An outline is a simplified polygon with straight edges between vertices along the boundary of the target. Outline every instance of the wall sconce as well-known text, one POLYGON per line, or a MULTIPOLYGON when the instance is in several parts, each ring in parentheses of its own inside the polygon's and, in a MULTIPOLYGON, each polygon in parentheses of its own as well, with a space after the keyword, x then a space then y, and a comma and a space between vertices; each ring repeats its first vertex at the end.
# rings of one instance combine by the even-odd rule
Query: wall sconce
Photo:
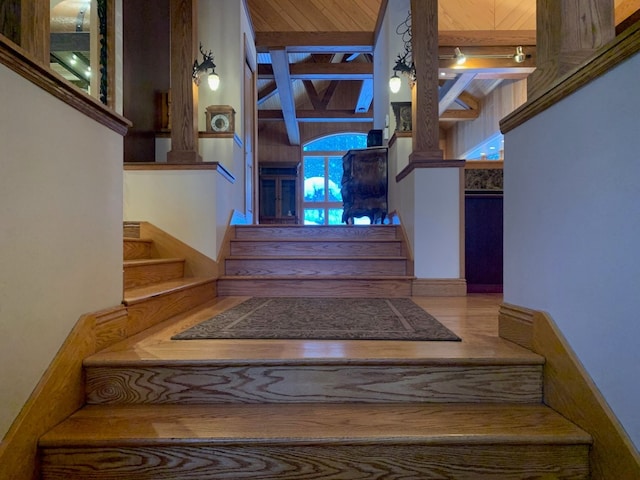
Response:
POLYGON ((218 89, 220 82, 219 76, 215 72, 216 65, 212 62, 214 58, 211 49, 207 54, 203 50, 201 43, 199 48, 203 58, 202 63, 198 63, 197 59, 194 61, 192 75, 193 80, 196 85, 199 86, 201 81, 202 76, 207 76, 207 81, 210 88, 213 92, 218 89), (208 72, 209 68, 212 72, 208 72))

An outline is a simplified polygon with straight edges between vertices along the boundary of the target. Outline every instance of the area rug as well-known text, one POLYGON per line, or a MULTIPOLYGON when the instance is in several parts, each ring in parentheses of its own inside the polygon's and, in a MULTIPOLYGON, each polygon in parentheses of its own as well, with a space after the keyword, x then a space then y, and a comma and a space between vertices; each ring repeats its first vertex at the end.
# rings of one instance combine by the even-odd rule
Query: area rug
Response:
POLYGON ((275 298, 253 297, 244 302, 172 337, 175 340, 208 339, 306 339, 329 340, 399 340, 422 341, 460 341, 461 339, 411 300, 407 298, 275 298))

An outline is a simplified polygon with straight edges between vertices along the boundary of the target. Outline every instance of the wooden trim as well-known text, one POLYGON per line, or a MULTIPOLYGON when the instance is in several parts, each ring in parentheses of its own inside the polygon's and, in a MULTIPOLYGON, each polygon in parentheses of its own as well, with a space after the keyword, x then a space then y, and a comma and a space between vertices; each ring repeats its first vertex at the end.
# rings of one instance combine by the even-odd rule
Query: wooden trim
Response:
POLYGON ((0 34, 0 62, 24 78, 85 115, 121 135, 125 135, 132 123, 54 72, 48 67, 33 60, 25 50, 4 37, 0 34))
POLYGON ((38 438, 84 405, 84 382, 82 366, 83 359, 97 352, 96 341, 96 321, 107 323, 121 317, 122 307, 118 306, 100 312, 84 315, 80 318, 65 341, 7 433, 0 446, 0 478, 8 478, 35 480, 39 478, 37 450, 38 438))
POLYGON ((465 160, 434 160, 432 161, 424 160, 422 161, 416 161, 410 162, 401 172, 397 174, 396 181, 398 182, 406 177, 416 169, 423 168, 464 168, 465 164, 465 160))
POLYGON ((412 296, 466 296, 467 292, 466 279, 414 279, 412 287, 412 296))
POLYGON ((498 321, 498 328, 500 337, 520 345, 529 349, 533 349, 533 325, 534 311, 526 308, 506 303, 503 303, 500 307, 498 321))
POLYGON ((465 170, 486 169, 504 169, 504 161, 500 160, 501 161, 491 160, 467 160, 465 166, 465 170))
POLYGON ((190 277, 212 277, 217 278, 219 275, 219 264, 214 260, 196 250, 150 223, 142 221, 140 224, 140 234, 141 238, 149 239, 153 241, 153 246, 158 257, 165 258, 173 258, 177 257, 185 259, 185 276, 190 277))
POLYGON ((590 453, 591 479, 596 480, 640 478, 640 455, 596 386, 558 328, 549 315, 543 312, 535 312, 533 322, 533 351, 545 357, 546 361, 544 368, 544 402, 551 407, 589 433, 594 440, 590 453))
POLYGON ((95 339, 95 350, 98 351, 114 344, 126 338, 128 314, 126 309, 123 304, 118 306, 95 313, 95 327, 94 331, 95 339))
POLYGON ((185 170, 215 170, 232 183, 235 183, 235 177, 222 165, 218 162, 206 162, 184 163, 171 163, 149 162, 126 162, 124 165, 124 171, 140 171, 185 170))
POLYGON ((609 43, 600 49, 588 60, 581 66, 563 76, 553 83, 550 88, 537 97, 530 100, 500 121, 500 129, 503 134, 512 130, 559 102, 587 84, 606 73, 625 60, 636 54, 640 49, 640 22, 637 22, 609 43))

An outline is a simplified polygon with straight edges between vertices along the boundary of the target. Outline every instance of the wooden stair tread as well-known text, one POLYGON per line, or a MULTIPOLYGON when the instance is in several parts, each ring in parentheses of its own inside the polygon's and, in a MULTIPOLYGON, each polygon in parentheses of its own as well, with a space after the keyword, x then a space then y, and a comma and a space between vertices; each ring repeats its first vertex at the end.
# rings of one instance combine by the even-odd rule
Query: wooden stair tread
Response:
POLYGON ((181 262, 185 262, 184 258, 151 258, 147 259, 143 259, 125 260, 123 262, 124 267, 131 266, 139 266, 158 265, 172 263, 181 262))
POLYGON ((148 238, 144 238, 132 237, 124 236, 123 239, 126 242, 130 242, 149 243, 149 244, 153 243, 153 240, 148 238))
POLYGON ((343 238, 336 237, 332 238, 278 238, 274 239, 268 238, 242 239, 230 239, 230 243, 275 243, 273 242, 282 243, 352 243, 356 244, 361 243, 400 243, 403 241, 399 239, 387 239, 383 238, 379 239, 355 238, 347 237, 343 238))
POLYGON ((348 261, 375 261, 382 260, 407 261, 405 256, 353 256, 342 256, 336 255, 326 256, 324 255, 320 256, 316 255, 262 255, 256 256, 242 255, 228 256, 225 260, 294 260, 314 260, 323 261, 327 260, 348 261))
POLYGON ((253 280, 257 279, 262 280, 330 280, 337 280, 341 281, 350 280, 406 280, 410 281, 415 279, 415 276, 393 275, 342 275, 338 276, 334 275, 318 275, 314 274, 312 275, 236 275, 223 275, 217 278, 220 280, 253 280))
POLYGON ((367 444, 383 442, 388 444, 459 445, 500 444, 517 445, 529 444, 544 445, 590 444, 591 436, 544 405, 428 404, 220 404, 222 405, 86 406, 40 438, 40 446, 46 448, 64 447, 117 446, 184 444, 192 445, 215 444, 367 444))
POLYGON ((124 303, 129 306, 149 299, 176 292, 211 282, 216 280, 210 277, 185 277, 151 284, 125 290, 124 295, 124 303))

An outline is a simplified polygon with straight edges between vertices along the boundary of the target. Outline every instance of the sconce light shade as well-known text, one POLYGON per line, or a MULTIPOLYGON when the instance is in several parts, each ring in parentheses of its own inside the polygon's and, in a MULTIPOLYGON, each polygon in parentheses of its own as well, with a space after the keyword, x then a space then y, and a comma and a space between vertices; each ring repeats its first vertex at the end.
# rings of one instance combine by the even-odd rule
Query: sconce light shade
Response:
POLYGON ((194 62, 192 72, 192 77, 195 84, 199 86, 202 76, 207 76, 208 83, 211 90, 216 90, 219 86, 220 80, 219 76, 215 72, 216 65, 212 62, 214 58, 211 50, 207 53, 203 51, 202 44, 200 44, 200 51, 203 57, 202 63, 198 63, 197 58, 194 62))
POLYGON ((394 75, 390 78, 389 83, 389 87, 391 92, 394 93, 398 93, 401 87, 401 80, 399 76, 394 71, 394 75))
POLYGON ((219 76, 214 72, 216 71, 212 71, 208 76, 208 79, 207 79, 209 87, 212 91, 216 91, 218 88, 220 84, 220 80, 219 76))

